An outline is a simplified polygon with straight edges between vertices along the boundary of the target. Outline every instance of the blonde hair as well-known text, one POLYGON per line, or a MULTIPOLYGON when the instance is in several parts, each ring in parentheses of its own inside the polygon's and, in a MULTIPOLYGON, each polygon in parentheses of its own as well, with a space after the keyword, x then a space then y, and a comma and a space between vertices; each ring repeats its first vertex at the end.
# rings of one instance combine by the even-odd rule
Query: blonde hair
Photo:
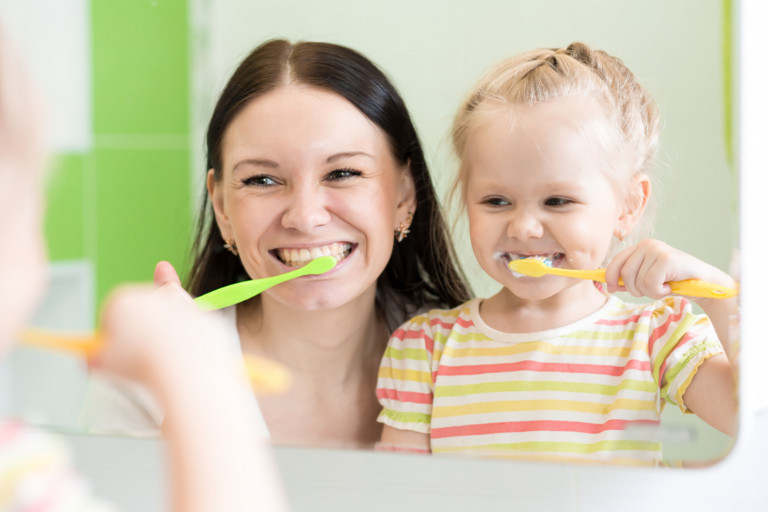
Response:
MULTIPOLYGON (((463 161, 468 137, 473 128, 482 121, 484 110, 480 105, 518 105, 533 106, 561 98, 590 96, 602 105, 607 123, 604 141, 616 141, 618 151, 624 158, 624 175, 612 176, 621 184, 629 184, 631 178, 640 173, 650 174, 659 142, 659 116, 657 104, 620 59, 575 41, 566 48, 547 48, 530 51, 502 61, 481 78, 459 109, 453 121, 452 134, 453 147, 459 160, 463 161)), ((460 165, 450 197, 465 184, 466 170, 464 165, 460 165)))

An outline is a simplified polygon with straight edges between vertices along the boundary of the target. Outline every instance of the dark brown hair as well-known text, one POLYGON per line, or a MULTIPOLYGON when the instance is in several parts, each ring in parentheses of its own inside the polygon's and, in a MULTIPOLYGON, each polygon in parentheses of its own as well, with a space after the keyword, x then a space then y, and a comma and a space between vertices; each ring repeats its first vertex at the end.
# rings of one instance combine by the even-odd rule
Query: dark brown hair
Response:
MULTIPOLYGON (((377 302, 391 329, 415 311, 430 307, 452 307, 469 299, 470 292, 456 258, 430 177, 419 140, 409 114, 400 96, 385 75, 369 60, 355 51, 339 45, 315 42, 300 42, 293 44, 285 40, 271 40, 259 46, 242 62, 225 87, 213 112, 207 134, 207 167, 214 170, 214 179, 221 179, 222 165, 221 145, 224 134, 230 123, 248 103, 270 91, 291 82, 317 87, 340 95, 354 105, 386 134, 395 159, 403 165, 408 163, 415 183, 417 206, 408 238, 395 245, 390 260, 377 282, 377 302)), ((194 248, 195 259, 190 273, 189 292, 196 296, 248 277, 239 259, 222 248, 224 243, 205 192, 194 248)))

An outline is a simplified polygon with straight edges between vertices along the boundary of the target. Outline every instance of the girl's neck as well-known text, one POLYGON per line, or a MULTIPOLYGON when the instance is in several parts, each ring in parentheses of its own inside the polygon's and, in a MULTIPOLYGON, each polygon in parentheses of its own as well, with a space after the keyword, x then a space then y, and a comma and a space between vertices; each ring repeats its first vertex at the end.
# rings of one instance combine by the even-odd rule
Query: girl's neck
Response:
POLYGON ((518 333, 535 332, 562 327, 582 319, 596 311, 606 303, 608 296, 596 288, 592 281, 582 281, 571 287, 566 288, 552 296, 538 300, 523 299, 512 294, 508 289, 504 288, 481 304, 480 313, 484 322, 491 327, 502 332, 514 332, 518 333))
POLYGON ((333 310, 319 311, 299 310, 264 296, 237 307, 237 326, 244 352, 249 352, 265 356, 282 363, 292 370, 295 375, 312 379, 337 379, 344 382, 352 378, 365 376, 377 364, 387 337, 386 328, 375 309, 375 286, 356 300, 333 310))

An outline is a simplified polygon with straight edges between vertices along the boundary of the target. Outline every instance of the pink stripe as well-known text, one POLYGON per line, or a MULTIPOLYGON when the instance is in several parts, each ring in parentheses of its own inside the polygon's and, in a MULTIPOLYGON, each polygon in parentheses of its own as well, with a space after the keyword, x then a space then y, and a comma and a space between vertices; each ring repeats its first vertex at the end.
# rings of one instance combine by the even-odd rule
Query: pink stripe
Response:
POLYGON ((379 388, 376 392, 377 399, 391 399, 403 402, 425 404, 432 404, 432 393, 425 393, 402 391, 396 389, 384 388, 379 388))
POLYGON ((425 348, 429 354, 433 353, 434 342, 432 338, 426 334, 425 329, 415 330, 410 330, 406 331, 399 327, 391 336, 391 338, 395 338, 401 341, 408 339, 424 340, 425 348))
POLYGON ((649 354, 653 354, 653 349, 655 342, 663 336, 667 331, 672 322, 678 322, 683 315, 683 311, 681 310, 676 314, 670 315, 664 323, 652 331, 650 337, 649 335, 648 348, 649 354))
POLYGON ((616 326, 617 325, 626 325, 638 322, 639 319, 645 317, 651 317, 651 311, 645 311, 640 314, 636 314, 630 317, 624 319, 618 320, 612 320, 604 319, 596 321, 595 324, 616 326))
MULTIPOLYGON (((675 346, 670 353, 673 352, 678 348, 692 339, 694 336, 692 333, 686 332, 684 336, 681 339, 675 346)), ((659 376, 659 380, 662 381, 666 370, 667 358, 665 358, 660 368, 659 376)), ((659 383, 660 387, 662 385, 659 383)))
POLYGON ((9 443, 20 433, 21 429, 21 423, 17 421, 9 421, 0 423, 0 445, 9 443))
POLYGON ((468 320, 458 317, 454 320, 449 321, 445 321, 437 317, 430 320, 430 326, 433 327, 437 326, 443 329, 448 330, 453 330, 454 326, 457 325, 464 328, 471 327, 474 325, 473 320, 468 320))
POLYGON ((581 422, 544 420, 546 421, 539 421, 503 422, 484 424, 477 424, 451 427, 431 428, 431 435, 432 439, 464 436, 543 431, 541 432, 574 432, 596 434, 611 430, 623 430, 631 425, 659 425, 659 420, 610 420, 602 424, 596 424, 581 422))
POLYGON ((626 370, 635 369, 645 371, 650 371, 650 362, 633 359, 628 361, 626 365, 622 366, 599 365, 589 364, 545 363, 533 361, 524 361, 512 363, 504 363, 476 365, 449 366, 444 364, 440 366, 438 373, 446 376, 483 374, 524 371, 547 372, 578 373, 595 374, 617 376, 622 375, 626 370))

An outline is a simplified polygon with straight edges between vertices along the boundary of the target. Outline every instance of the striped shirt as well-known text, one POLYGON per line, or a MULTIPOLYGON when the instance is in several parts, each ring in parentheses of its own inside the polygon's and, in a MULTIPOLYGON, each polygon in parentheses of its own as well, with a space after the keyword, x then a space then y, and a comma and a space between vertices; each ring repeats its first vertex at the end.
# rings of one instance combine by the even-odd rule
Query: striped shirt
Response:
POLYGON ((395 428, 430 434, 433 453, 468 453, 484 455, 652 464, 660 463, 661 449, 657 428, 664 402, 671 402, 686 411, 682 397, 701 362, 723 350, 707 316, 693 314, 689 301, 677 296, 648 304, 629 304, 611 295, 604 306, 594 313, 570 325, 535 333, 503 333, 485 324, 479 314, 480 299, 474 299, 452 310, 432 310, 407 322, 392 334, 379 371, 377 395, 383 408, 378 421, 395 428))
POLYGON ((112 507, 94 500, 84 480, 73 471, 69 463, 69 453, 61 441, 40 431, 28 428, 18 422, 0 421, 0 510, 11 512, 63 512, 67 511, 90 512, 100 512, 115 511, 112 507))

